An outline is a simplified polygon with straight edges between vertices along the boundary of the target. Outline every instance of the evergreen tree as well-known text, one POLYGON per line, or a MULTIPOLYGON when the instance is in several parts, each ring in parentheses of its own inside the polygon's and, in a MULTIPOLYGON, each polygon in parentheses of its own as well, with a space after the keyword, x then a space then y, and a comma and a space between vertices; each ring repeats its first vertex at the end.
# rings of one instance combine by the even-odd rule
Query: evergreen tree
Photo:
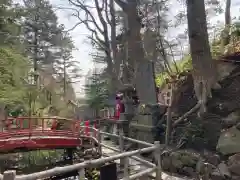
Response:
POLYGON ((15 6, 11 0, 0 1, 0 35, 1 45, 12 44, 16 44, 16 43, 19 38, 20 31, 20 27, 17 23, 17 21, 20 17, 20 9, 16 6, 15 6))
POLYGON ((12 49, 7 47, 2 47, 4 48, 0 48, 0 96, 1 102, 6 103, 4 104, 11 105, 22 104, 26 103, 25 96, 26 91, 27 93, 27 88, 25 85, 24 80, 26 80, 28 71, 29 71, 28 60, 12 49))
POLYGON ((80 77, 80 72, 79 63, 78 61, 74 61, 72 56, 72 52, 75 47, 73 42, 71 38, 68 34, 63 34, 61 42, 61 52, 62 56, 55 60, 54 64, 54 68, 56 71, 56 72, 60 77, 59 79, 63 89, 63 94, 66 95, 66 92, 68 88, 72 88, 70 87, 71 85, 69 84, 77 82, 79 77, 80 77))
MULTIPOLYGON (((50 66, 53 70, 51 75, 60 75, 61 83, 63 84, 64 94, 67 86, 76 76, 79 76, 75 74, 79 73, 76 63, 72 61, 72 50, 74 49, 74 45, 72 40, 70 36, 64 31, 64 25, 58 25, 58 19, 50 4, 47 0, 25 0, 26 12, 26 16, 24 22, 24 36, 27 54, 33 61, 34 71, 36 72, 38 68, 40 68, 39 64, 42 65, 46 65, 50 66)), ((36 82, 37 77, 35 77, 36 82)))
POLYGON ((61 51, 59 46, 62 36, 63 26, 58 26, 57 20, 58 19, 52 8, 51 4, 46 0, 25 0, 25 19, 23 23, 23 32, 27 55, 33 60, 34 67, 34 71, 37 71, 38 64, 51 64, 61 55, 61 51))
POLYGON ((87 76, 85 86, 85 90, 87 101, 90 107, 96 110, 99 110, 104 107, 105 104, 108 96, 107 83, 106 78, 104 78, 104 74, 106 73, 102 73, 96 72, 96 69, 94 69, 93 72, 89 72, 87 76))

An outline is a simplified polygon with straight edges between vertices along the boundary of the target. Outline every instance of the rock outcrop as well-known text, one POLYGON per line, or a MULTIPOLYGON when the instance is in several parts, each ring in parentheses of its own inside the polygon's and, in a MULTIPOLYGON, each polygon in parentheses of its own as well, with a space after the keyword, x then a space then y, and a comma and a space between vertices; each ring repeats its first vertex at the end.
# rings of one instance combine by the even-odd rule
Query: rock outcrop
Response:
MULTIPOLYGON (((207 107, 207 112, 200 118, 198 117, 197 112, 194 112, 177 125, 174 129, 172 143, 184 142, 181 148, 186 150, 181 150, 169 153, 163 153, 162 162, 164 170, 172 173, 176 173, 193 177, 202 177, 203 179, 222 180, 226 180, 230 179, 235 180, 240 180, 240 53, 224 57, 218 61, 218 66, 222 66, 220 69, 222 73, 219 79, 220 88, 212 91, 212 98, 208 100, 207 107)), ((185 76, 183 81, 179 82, 177 86, 179 90, 175 97, 176 97, 173 109, 173 113, 176 119, 183 115, 193 107, 197 102, 194 92, 193 85, 193 80, 190 73, 185 76)))

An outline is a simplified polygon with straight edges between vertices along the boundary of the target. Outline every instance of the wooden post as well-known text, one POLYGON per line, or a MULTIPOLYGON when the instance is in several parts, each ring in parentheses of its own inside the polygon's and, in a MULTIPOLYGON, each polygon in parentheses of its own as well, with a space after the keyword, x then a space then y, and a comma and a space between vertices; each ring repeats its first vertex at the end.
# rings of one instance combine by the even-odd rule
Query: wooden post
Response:
POLYGON ((125 180, 129 180, 129 158, 126 157, 122 160, 124 160, 124 178, 125 180))
MULTIPOLYGON (((124 152, 124 143, 123 134, 123 130, 120 124, 119 127, 119 148, 121 153, 124 152)), ((123 167, 124 164, 123 159, 120 159, 120 165, 123 167)))
POLYGON ((98 138, 97 135, 98 137, 97 125, 96 126, 96 121, 94 121, 94 127, 93 125, 94 129, 94 137, 97 138, 98 138))
MULTIPOLYGON (((129 164, 129 160, 126 156, 125 158, 120 159, 120 167, 123 167, 124 169, 124 180, 128 180, 129 178, 129 170, 128 172, 129 168, 128 170, 129 164)), ((124 152, 124 141, 123 136, 124 134, 122 124, 120 124, 119 127, 119 143, 120 151, 123 152, 124 152)))
POLYGON ((78 179, 81 180, 85 180, 85 169, 83 169, 85 168, 81 169, 78 171, 79 177, 78 179))
POLYGON ((162 175, 161 160, 161 154, 160 143, 159 141, 155 141, 154 144, 154 145, 158 147, 155 151, 154 154, 155 159, 157 167, 156 170, 156 180, 162 180, 162 175))
POLYGON ((101 142, 102 144, 102 138, 101 133, 99 128, 97 131, 98 148, 100 148, 98 150, 101 158, 102 154, 102 147, 101 142))
POLYGON ((5 171, 3 175, 3 180, 15 180, 16 176, 16 171, 12 170, 7 170, 9 171, 5 171))

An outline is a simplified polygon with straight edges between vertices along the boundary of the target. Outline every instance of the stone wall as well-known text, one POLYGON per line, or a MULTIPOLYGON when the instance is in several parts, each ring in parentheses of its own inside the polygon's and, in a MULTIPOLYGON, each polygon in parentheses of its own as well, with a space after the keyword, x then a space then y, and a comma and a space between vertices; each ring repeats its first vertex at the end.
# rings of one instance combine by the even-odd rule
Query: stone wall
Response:
POLYGON ((130 123, 131 134, 129 135, 132 136, 134 138, 148 142, 152 143, 157 140, 160 140, 161 136, 161 133, 159 127, 159 123, 162 118, 166 112, 167 108, 166 106, 161 106, 157 104, 158 105, 145 105, 145 107, 141 107, 141 104, 139 108, 138 107, 138 112, 137 114, 132 120, 130 123))

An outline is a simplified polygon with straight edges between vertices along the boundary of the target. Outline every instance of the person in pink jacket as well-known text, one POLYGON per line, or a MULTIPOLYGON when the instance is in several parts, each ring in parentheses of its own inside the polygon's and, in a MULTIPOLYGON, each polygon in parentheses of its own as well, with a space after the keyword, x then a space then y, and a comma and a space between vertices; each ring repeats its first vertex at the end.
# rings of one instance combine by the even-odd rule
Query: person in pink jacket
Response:
POLYGON ((122 97, 121 96, 117 96, 116 98, 116 102, 115 115, 115 119, 119 119, 120 117, 120 113, 123 113, 124 111, 124 105, 122 101, 122 97))

